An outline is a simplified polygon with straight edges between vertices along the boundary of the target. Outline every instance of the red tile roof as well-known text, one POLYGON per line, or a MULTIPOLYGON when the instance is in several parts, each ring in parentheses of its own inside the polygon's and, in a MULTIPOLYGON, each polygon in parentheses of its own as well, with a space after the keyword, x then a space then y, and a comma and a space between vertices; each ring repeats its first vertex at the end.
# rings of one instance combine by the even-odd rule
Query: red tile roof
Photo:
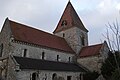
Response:
POLYGON ((103 44, 96 44, 98 45, 87 46, 82 48, 80 52, 78 57, 80 58, 81 57, 85 57, 98 55, 100 53, 101 47, 102 49, 103 44))
POLYGON ((79 28, 84 31, 88 32, 88 31, 84 26, 78 15, 70 2, 69 1, 66 7, 60 20, 56 28, 53 33, 56 33, 60 31, 65 30, 67 29, 75 26, 79 28), (61 26, 61 25, 64 20, 68 21, 67 22, 67 23, 66 27, 61 26))
POLYGON ((26 42, 32 44, 41 45, 39 46, 47 47, 63 51, 71 53, 75 53, 74 52, 71 48, 67 43, 64 38, 59 37, 49 33, 45 32, 42 31, 28 26, 22 24, 9 20, 10 25, 14 39, 19 41, 26 42))

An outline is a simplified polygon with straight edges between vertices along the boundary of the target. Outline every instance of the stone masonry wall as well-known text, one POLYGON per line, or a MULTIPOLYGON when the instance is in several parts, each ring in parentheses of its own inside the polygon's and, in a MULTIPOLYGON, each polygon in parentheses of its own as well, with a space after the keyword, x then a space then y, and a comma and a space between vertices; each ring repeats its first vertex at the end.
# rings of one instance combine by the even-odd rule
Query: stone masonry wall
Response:
POLYGON ((62 62, 68 62, 69 60, 69 56, 71 59, 71 63, 72 61, 72 57, 73 59, 74 54, 69 53, 56 50, 52 50, 54 49, 40 47, 28 45, 26 44, 27 45, 23 44, 15 43, 11 43, 12 47, 14 51, 11 53, 16 56, 21 56, 22 58, 22 53, 24 49, 27 49, 27 57, 31 58, 40 59, 41 59, 42 55, 42 52, 46 53, 45 54, 45 58, 46 60, 55 61, 57 60, 57 55, 59 55, 60 59, 58 59, 62 62))
POLYGON ((76 53, 79 54, 79 52, 83 46, 82 44, 81 37, 84 36, 85 47, 86 46, 88 45, 88 37, 87 32, 83 31, 76 27, 71 27, 73 28, 67 29, 67 30, 56 33, 55 35, 62 37, 63 37, 63 33, 64 35, 64 37, 67 42, 76 53))
POLYGON ((0 45, 3 44, 3 48, 2 57, 7 57, 11 50, 9 43, 10 41, 11 35, 12 35, 9 23, 9 20, 6 20, 1 31, 0 36, 0 45))
POLYGON ((99 55, 86 57, 82 57, 77 59, 77 62, 85 67, 91 71, 96 71, 100 72, 100 67, 101 69, 102 64, 108 56, 109 49, 107 45, 108 44, 104 44, 101 49, 99 53, 99 55))
POLYGON ((83 73, 77 72, 66 72, 52 71, 46 71, 38 70, 40 71, 30 70, 23 70, 18 72, 17 73, 17 80, 30 80, 31 76, 32 78, 32 73, 37 73, 38 75, 37 80, 52 80, 52 77, 54 73, 57 74, 57 78, 62 78, 63 80, 67 80, 67 76, 71 76, 71 80, 80 80, 78 79, 80 75, 81 74, 83 73))
POLYGON ((77 62, 88 69, 88 70, 93 71, 100 71, 100 67, 101 63, 99 63, 99 57, 97 56, 92 56, 90 57, 86 57, 77 59, 77 62))

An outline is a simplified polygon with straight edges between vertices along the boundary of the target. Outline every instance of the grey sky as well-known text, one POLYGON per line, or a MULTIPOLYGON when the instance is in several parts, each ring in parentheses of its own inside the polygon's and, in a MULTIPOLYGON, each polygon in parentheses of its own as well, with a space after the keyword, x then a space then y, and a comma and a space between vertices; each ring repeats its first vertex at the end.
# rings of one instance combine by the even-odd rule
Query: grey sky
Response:
MULTIPOLYGON (((56 26, 67 4, 68 0, 0 0, 0 30, 2 26, 6 17, 7 17, 12 20, 37 28, 45 31, 48 32, 52 33, 56 26)), ((119 14, 120 6, 120 0, 71 0, 71 4, 72 3, 74 7, 81 19, 85 26, 89 31, 89 42, 90 44, 99 43, 101 42, 100 39, 103 41, 104 39, 105 38, 101 35, 105 33, 106 29, 105 23, 106 25, 109 21, 111 23, 115 21, 117 17, 119 20, 120 16, 119 14)))

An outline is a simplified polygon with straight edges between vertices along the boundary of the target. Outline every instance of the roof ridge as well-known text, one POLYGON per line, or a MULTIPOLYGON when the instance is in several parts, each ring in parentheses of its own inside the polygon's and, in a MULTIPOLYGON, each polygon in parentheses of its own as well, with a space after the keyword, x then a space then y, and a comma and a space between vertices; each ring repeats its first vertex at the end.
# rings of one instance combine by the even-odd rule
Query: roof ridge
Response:
POLYGON ((99 44, 94 44, 87 46, 85 46, 82 48, 87 47, 91 47, 101 45, 105 44, 103 43, 97 43, 99 44))
POLYGON ((105 44, 103 43, 99 44, 97 44, 89 46, 83 47, 79 53, 79 57, 78 55, 79 59, 81 57, 85 57, 98 55, 100 50, 101 50, 103 45, 105 44))
POLYGON ((64 39, 64 38, 54 35, 55 34, 49 33, 47 32, 33 27, 26 24, 23 24, 9 19, 9 21, 17 24, 22 25, 28 28, 34 29, 35 30, 40 31, 44 33, 46 33, 53 36, 56 36, 56 37, 64 39))

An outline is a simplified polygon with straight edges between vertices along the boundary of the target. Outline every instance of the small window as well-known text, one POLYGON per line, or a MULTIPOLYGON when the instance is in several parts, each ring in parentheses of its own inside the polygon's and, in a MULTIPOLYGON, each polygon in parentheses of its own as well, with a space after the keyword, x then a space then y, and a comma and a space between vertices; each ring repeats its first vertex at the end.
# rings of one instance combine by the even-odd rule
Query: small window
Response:
POLYGON ((67 76, 67 80, 71 80, 72 76, 67 76))
POLYGON ((71 57, 69 57, 69 62, 71 62, 71 57))
POLYGON ((23 52, 23 57, 27 57, 27 49, 24 49, 23 52))
POLYGON ((37 75, 37 73, 33 73, 32 76, 32 80, 37 80, 38 73, 37 75))
POLYGON ((57 74, 55 72, 52 76, 52 80, 57 80, 57 74))
POLYGON ((67 21, 65 20, 63 20, 61 24, 61 26, 63 26, 67 25, 67 21))
POLYGON ((42 58, 44 61, 45 57, 45 52, 42 52, 42 58))
POLYGON ((82 80, 82 74, 80 74, 80 80, 82 80))
POLYGON ((2 57, 3 49, 3 44, 1 44, 0 47, 0 57, 2 57))
POLYGON ((85 41, 83 35, 81 38, 82 45, 84 46, 85 45, 85 41))
POLYGON ((47 80, 47 74, 45 74, 44 80, 47 80))
POLYGON ((63 32, 63 37, 65 37, 65 34, 63 32))
POLYGON ((60 59, 59 55, 57 55, 57 61, 61 60, 60 59))

